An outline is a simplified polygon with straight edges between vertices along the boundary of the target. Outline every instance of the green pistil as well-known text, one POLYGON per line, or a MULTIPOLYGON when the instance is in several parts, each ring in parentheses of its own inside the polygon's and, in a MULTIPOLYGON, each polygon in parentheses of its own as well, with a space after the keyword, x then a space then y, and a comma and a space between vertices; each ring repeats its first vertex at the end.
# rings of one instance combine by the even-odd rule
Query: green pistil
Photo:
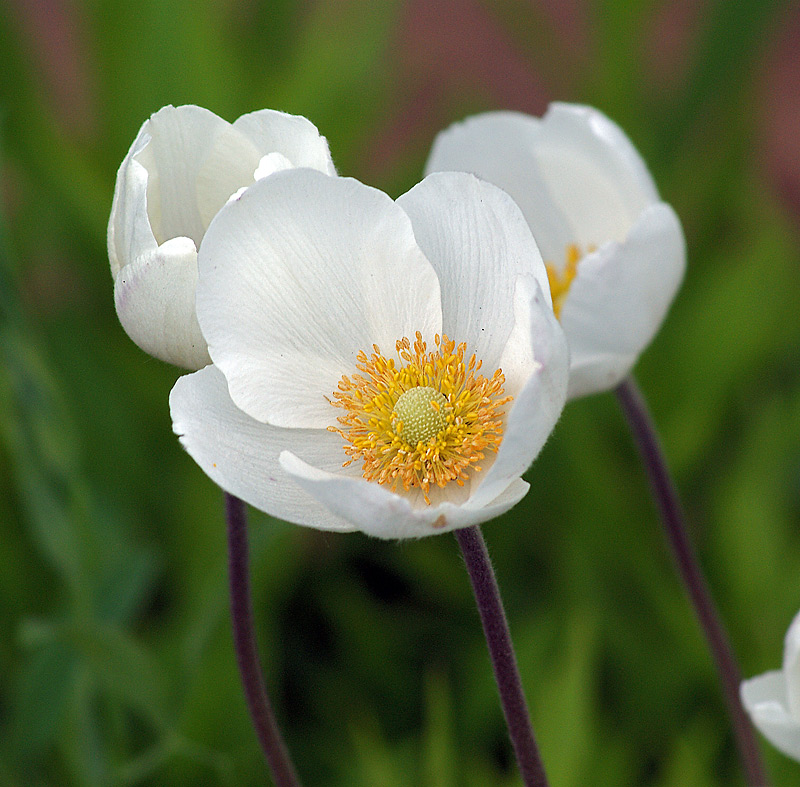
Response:
POLYGON ((421 386, 410 389, 401 395, 395 404, 394 409, 398 422, 402 422, 402 427, 398 434, 407 444, 413 447, 420 443, 426 444, 446 427, 445 410, 448 401, 443 394, 432 387, 426 386, 421 386))

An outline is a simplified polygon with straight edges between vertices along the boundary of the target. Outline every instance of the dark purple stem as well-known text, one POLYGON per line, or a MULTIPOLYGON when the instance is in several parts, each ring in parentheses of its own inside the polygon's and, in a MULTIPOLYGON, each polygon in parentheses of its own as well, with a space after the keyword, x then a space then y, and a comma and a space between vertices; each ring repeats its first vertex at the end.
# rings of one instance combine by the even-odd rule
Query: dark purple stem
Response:
POLYGON ((655 498, 661 515, 662 523, 680 575, 694 608, 714 660, 728 708, 743 769, 750 787, 765 787, 768 783, 753 728, 740 700, 739 691, 741 676, 724 628, 710 593, 688 534, 680 501, 670 475, 655 427, 644 399, 634 378, 629 376, 616 389, 617 396, 639 450, 655 498))
POLYGON ((526 787, 548 787, 548 782, 535 739, 530 719, 510 634, 497 583, 483 536, 478 526, 455 530, 455 534, 462 552, 470 578, 482 623, 509 733, 523 781, 526 787))
POLYGON ((266 690, 260 667, 253 623, 253 614, 250 589, 246 510, 243 501, 225 492, 225 503, 228 532, 230 599, 234 642, 237 660, 247 703, 258 739, 272 774, 276 787, 300 787, 300 783, 279 729, 266 690))

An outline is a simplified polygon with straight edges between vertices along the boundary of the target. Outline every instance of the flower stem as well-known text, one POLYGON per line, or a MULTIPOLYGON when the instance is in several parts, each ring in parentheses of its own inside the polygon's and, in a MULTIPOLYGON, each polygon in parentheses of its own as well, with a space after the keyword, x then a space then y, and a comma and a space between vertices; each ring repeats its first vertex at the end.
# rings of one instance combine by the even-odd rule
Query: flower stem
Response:
POLYGON ((524 784, 528 787, 547 787, 548 783, 533 732, 510 634, 498 586, 483 536, 478 525, 454 531, 462 552, 470 578, 482 623, 509 733, 524 784))
POLYGON ((739 691, 741 676, 726 633, 712 598, 687 531, 683 509, 668 469, 655 427, 642 394, 634 378, 630 375, 616 389, 617 398, 626 417, 646 470, 652 490, 660 512, 663 526, 679 572, 709 646, 717 671, 730 716, 742 766, 750 787, 765 787, 768 783, 753 728, 740 700, 739 691))
POLYGON ((230 598, 234 642, 239 670, 248 707, 258 739, 277 787, 299 787, 300 783, 279 729, 265 686, 260 667, 253 622, 253 613, 250 589, 246 510, 243 501, 225 492, 225 503, 228 535, 230 598))

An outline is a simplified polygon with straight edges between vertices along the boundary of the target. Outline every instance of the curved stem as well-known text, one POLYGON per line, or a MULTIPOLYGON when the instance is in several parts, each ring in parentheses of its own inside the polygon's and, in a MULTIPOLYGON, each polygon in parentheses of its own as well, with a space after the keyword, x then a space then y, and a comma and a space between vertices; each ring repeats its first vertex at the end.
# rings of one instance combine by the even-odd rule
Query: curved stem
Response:
POLYGON ((548 783, 533 732, 510 634, 497 583, 483 536, 478 525, 454 531, 466 563, 482 623, 509 733, 524 784, 528 787, 547 787, 548 783))
POLYGON ((750 787, 765 787, 768 783, 752 725, 740 701, 739 691, 741 676, 724 628, 712 598, 687 531, 683 510, 675 487, 670 475, 655 427, 642 394, 634 378, 630 375, 616 389, 617 398, 626 417, 646 470, 652 490, 660 512, 663 526, 681 578, 691 601, 713 657, 729 712, 742 765, 750 787))
POLYGON ((225 492, 225 502, 228 538, 230 599, 234 642, 239 670, 248 707, 258 739, 277 787, 300 787, 300 783, 279 729, 266 690, 260 667, 253 622, 253 614, 250 590, 246 510, 243 501, 225 492))

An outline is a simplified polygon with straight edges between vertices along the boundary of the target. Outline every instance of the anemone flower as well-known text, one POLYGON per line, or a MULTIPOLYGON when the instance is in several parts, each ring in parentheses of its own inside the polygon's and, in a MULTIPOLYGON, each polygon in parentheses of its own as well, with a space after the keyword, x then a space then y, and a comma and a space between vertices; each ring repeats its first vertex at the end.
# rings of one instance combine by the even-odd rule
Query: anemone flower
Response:
POLYGON ((142 126, 118 172, 108 229, 108 247, 117 313, 125 331, 138 346, 151 355, 184 368, 197 369, 211 362, 195 313, 195 289, 197 278, 197 251, 209 223, 220 208, 238 190, 275 171, 297 166, 314 168, 329 175, 336 174, 325 139, 308 119, 271 110, 263 110, 242 116, 231 125, 208 110, 195 106, 165 107, 152 115, 142 126))
POLYGON ((439 133, 426 166, 426 172, 463 171, 472 173, 506 190, 520 206, 547 264, 555 311, 567 336, 571 358, 569 398, 614 388, 631 370, 638 357, 657 332, 681 282, 685 266, 685 243, 680 222, 672 208, 660 200, 655 184, 639 154, 622 130, 598 110, 586 106, 552 103, 542 119, 514 112, 494 112, 474 116, 439 133))
POLYGON ((743 704, 757 729, 781 752, 800 762, 800 612, 790 625, 785 638, 782 669, 770 671, 741 683, 741 696, 743 704))
POLYGON ((564 335, 554 315, 545 267, 527 223, 513 200, 501 190, 462 172, 432 175, 396 201, 350 178, 331 178, 311 169, 290 169, 260 180, 221 208, 205 234, 198 259, 197 314, 213 365, 179 379, 170 396, 173 426, 190 455, 221 488, 262 510, 287 521, 331 531, 359 530, 383 538, 419 537, 478 524, 506 512, 525 495, 529 485, 520 477, 539 452, 559 416, 566 397, 568 357, 564 335))

